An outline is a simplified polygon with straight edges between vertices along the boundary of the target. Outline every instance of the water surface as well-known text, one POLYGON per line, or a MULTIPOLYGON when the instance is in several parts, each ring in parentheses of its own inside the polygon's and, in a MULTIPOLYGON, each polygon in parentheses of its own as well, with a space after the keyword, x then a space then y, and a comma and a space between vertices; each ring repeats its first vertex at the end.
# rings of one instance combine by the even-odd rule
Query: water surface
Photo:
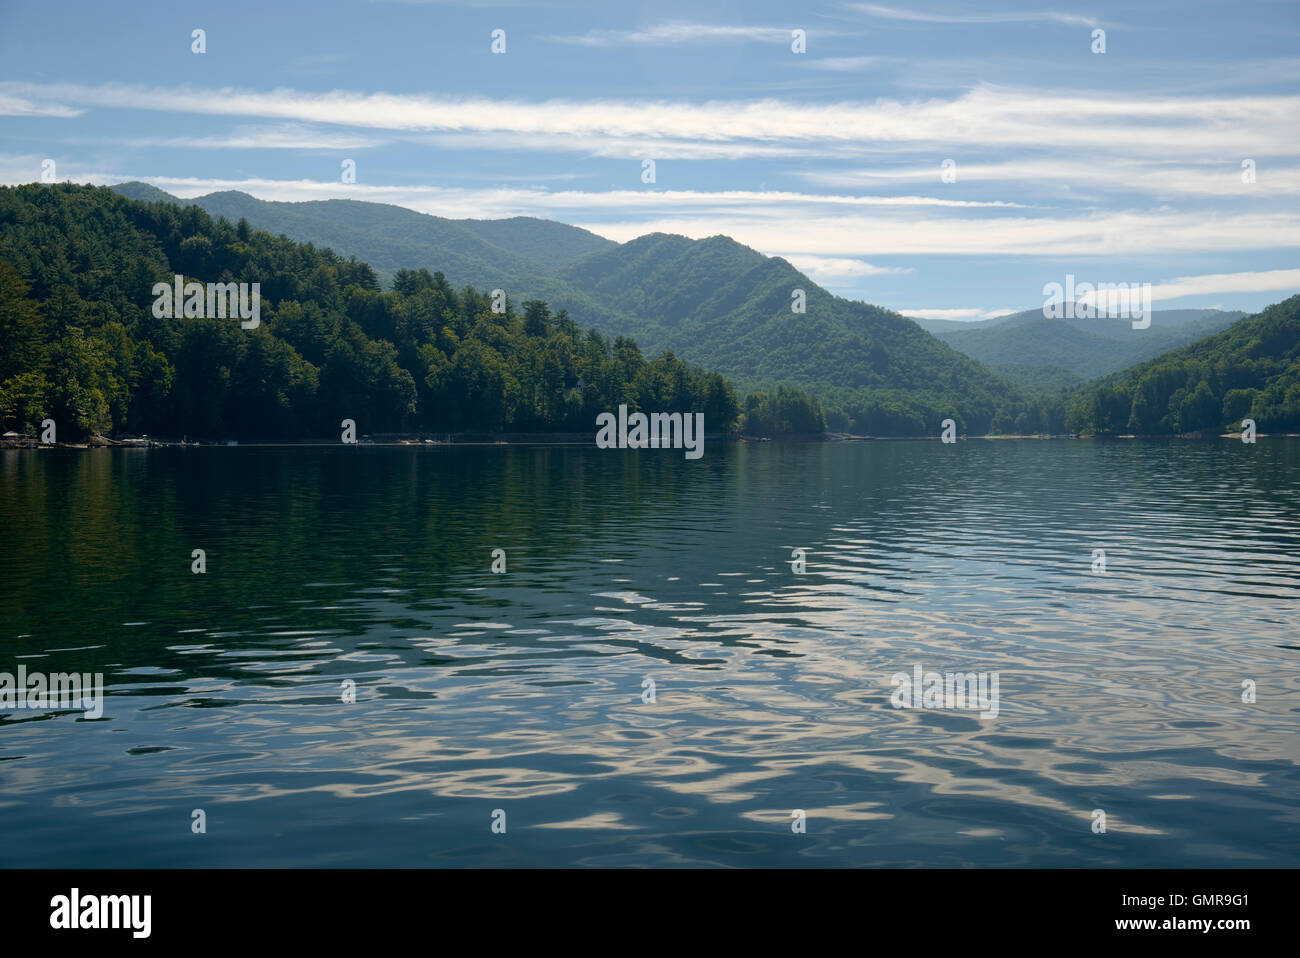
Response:
POLYGON ((1260 440, 1254 447, 1236 442, 900 442, 709 445, 699 461, 669 450, 603 451, 592 448, 242 448, 0 452, 0 670, 104 672, 105 714, 0 712, 0 864, 8 866, 1247 866, 1300 864, 1300 637, 1293 623, 1300 586, 1300 440, 1260 440), (892 708, 890 676, 919 664, 926 670, 999 672, 999 716, 892 708), (791 833, 791 810, 807 811, 807 834, 791 833), (191 833, 191 810, 206 811, 207 834, 191 833), (207 573, 191 573, 193 549, 206 550, 207 573), (806 549, 807 572, 792 572, 793 548, 806 549), (506 550, 507 573, 490 572, 496 548, 506 550), (1106 834, 1093 833, 1093 809, 1107 812, 1106 834), (491 832, 493 810, 505 810, 506 834, 491 832), (1091 572, 1097 548, 1106 550, 1106 575, 1091 572), (1242 681, 1256 682, 1256 703, 1242 703, 1242 681), (347 679, 356 682, 356 703, 340 700, 347 679), (655 681, 655 703, 642 702, 644 679, 655 681))

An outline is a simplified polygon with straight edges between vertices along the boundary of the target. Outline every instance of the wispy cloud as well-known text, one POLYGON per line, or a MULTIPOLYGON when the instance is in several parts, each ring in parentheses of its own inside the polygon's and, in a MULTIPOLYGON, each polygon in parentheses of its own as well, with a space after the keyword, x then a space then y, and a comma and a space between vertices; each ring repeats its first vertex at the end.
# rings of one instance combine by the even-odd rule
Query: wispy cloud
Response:
POLYGON ((602 221, 590 220, 577 223, 620 242, 653 231, 700 237, 720 232, 763 251, 791 258, 803 255, 857 257, 940 255, 997 255, 1027 257, 1142 257, 1193 252, 1235 253, 1244 250, 1300 248, 1300 215, 1296 211, 1239 213, 1212 215, 1199 211, 1134 211, 1091 213, 1073 216, 972 218, 871 213, 849 216, 792 217, 786 212, 751 208, 723 211, 698 221, 683 216, 602 221))
POLYGON ((870 3, 852 3, 849 7, 873 17, 899 21, 938 24, 1002 24, 1047 22, 1073 26, 1097 27, 1101 22, 1093 17, 1054 11, 1032 11, 979 14, 952 14, 929 12, 870 3))
MULTIPOLYGON (((620 242, 651 232, 676 233, 697 238, 723 233, 767 254, 784 256, 792 262, 845 261, 920 255, 1057 257, 1148 256, 1188 253, 1300 248, 1300 211, 1292 209, 1239 211, 1216 214, 1198 210, 1113 211, 1035 216, 1011 215, 1000 209, 995 217, 953 216, 960 210, 926 197, 859 197, 772 191, 551 190, 519 187, 475 188, 357 184, 310 180, 228 179, 129 175, 120 171, 97 171, 60 162, 60 179, 103 184, 139 179, 186 198, 218 190, 241 190, 264 199, 292 201, 350 198, 389 203, 441 216, 487 218, 527 215, 563 219, 620 242)), ((0 183, 32 182, 41 173, 39 156, 0 156, 0 183)))
POLYGON ((1015 310, 994 310, 990 311, 977 308, 904 308, 897 309, 902 315, 912 318, 973 322, 1013 314, 1015 310))
POLYGON ((562 34, 543 36, 546 41, 591 47, 652 46, 670 46, 748 42, 791 43, 792 27, 710 24, 685 21, 669 21, 658 25, 628 30, 596 29, 580 34, 562 34))
POLYGON ((13 116, 44 116, 70 118, 80 116, 84 111, 56 103, 34 101, 23 97, 13 96, 0 93, 0 115, 13 116))
POLYGON ((855 72, 874 68, 889 63, 901 62, 902 58, 871 56, 855 56, 853 57, 834 57, 806 58, 800 61, 801 65, 811 69, 832 72, 855 72))
POLYGON ((907 274, 915 272, 914 267, 901 267, 879 266, 863 260, 838 257, 826 257, 802 255, 796 255, 789 258, 791 264, 817 282, 825 286, 841 286, 862 278, 874 276, 907 274))
POLYGON ((1291 291, 1300 290, 1300 269, 1212 274, 1182 277, 1153 284, 1151 294, 1153 300, 1168 300, 1189 296, 1219 293, 1237 293, 1291 291))
POLYGON ((233 149, 356 150, 372 148, 391 142, 391 138, 330 129, 322 129, 296 124, 285 124, 272 126, 241 126, 228 132, 199 137, 138 138, 122 141, 123 145, 139 148, 233 149))
POLYGON ((889 147, 932 142, 951 150, 963 146, 1029 147, 1100 154, 1166 156, 1178 150, 1215 154, 1290 155, 1297 149, 1293 130, 1300 126, 1300 97, 1292 95, 1220 97, 1153 97, 1082 93, 1068 94, 983 86, 950 98, 809 103, 774 99, 693 102, 602 99, 529 101, 517 99, 461 98, 339 91, 319 93, 280 89, 263 92, 237 89, 169 88, 122 84, 36 84, 9 81, 0 84, 0 95, 98 107, 191 114, 244 116, 371 129, 456 133, 491 132, 563 137, 600 136, 643 138, 649 129, 662 139, 709 144, 752 142, 762 145, 889 147))
POLYGON ((537 131, 524 132, 494 130, 425 134, 422 140, 442 149, 503 151, 515 154, 534 153, 573 153, 593 157, 615 158, 640 161, 646 157, 658 160, 724 160, 821 157, 830 158, 850 155, 834 145, 820 147, 808 144, 759 142, 748 140, 709 141, 648 135, 618 135, 537 131))
MULTIPOLYGON (((1084 187, 1126 193, 1242 198, 1300 192, 1300 166, 1284 160, 1271 161, 1261 157, 1255 166, 1255 181, 1247 183, 1242 180, 1242 156, 1231 156, 1217 161, 1207 160, 1190 161, 1182 157, 1134 160, 1111 156, 1104 164, 1066 156, 1056 156, 989 162, 963 162, 956 166, 957 181, 1013 184, 1025 198, 1063 188, 1084 187)), ((908 184, 932 184, 939 180, 941 169, 937 161, 923 164, 900 164, 893 168, 863 168, 790 171, 792 175, 808 183, 828 188, 859 189, 908 184)))
MULTIPOLYGON (((1273 293, 1293 293, 1300 290, 1300 269, 1194 275, 1152 283, 1149 292, 1152 302, 1222 294, 1273 293)), ((999 310, 987 311, 976 308, 955 308, 951 309, 899 309, 903 315, 916 318, 972 321, 1010 315, 1017 310, 999 310)), ((1106 309, 1121 310, 1141 305, 1148 291, 1124 287, 1106 293, 1106 309)), ((1078 298, 1083 302, 1096 303, 1097 294, 1086 294, 1078 298)))

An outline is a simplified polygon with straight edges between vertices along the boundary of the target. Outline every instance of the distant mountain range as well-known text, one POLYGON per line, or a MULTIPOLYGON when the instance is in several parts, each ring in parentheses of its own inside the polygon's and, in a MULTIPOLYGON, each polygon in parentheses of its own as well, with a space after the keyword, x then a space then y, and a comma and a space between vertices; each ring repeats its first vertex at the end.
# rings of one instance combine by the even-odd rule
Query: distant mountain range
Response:
POLYGON ((1222 330, 1247 314, 1239 311, 1199 310, 1152 310, 1150 328, 1134 329, 1128 318, 1071 318, 1047 319, 1040 309, 977 322, 919 319, 915 322, 959 351, 983 363, 1022 388, 1058 391, 1139 363, 1222 330))

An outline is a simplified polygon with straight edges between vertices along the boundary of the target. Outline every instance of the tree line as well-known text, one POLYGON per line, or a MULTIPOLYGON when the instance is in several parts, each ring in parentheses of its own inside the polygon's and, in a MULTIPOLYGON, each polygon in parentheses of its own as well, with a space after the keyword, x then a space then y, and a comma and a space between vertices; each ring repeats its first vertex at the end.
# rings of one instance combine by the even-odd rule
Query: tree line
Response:
POLYGON ((1300 294, 1239 321, 1216 334, 1085 387, 1072 395, 1067 421, 1070 429, 1093 434, 1175 435, 1192 433, 1236 431, 1245 419, 1253 419, 1261 432, 1300 432, 1300 294))
POLYGON ((105 188, 35 184, 0 189, 0 415, 4 428, 34 434, 42 419, 54 418, 62 438, 114 432, 200 438, 291 439, 337 435, 342 418, 354 419, 360 433, 593 431, 596 414, 627 404, 631 410, 703 412, 708 431, 786 432, 824 429, 815 399, 789 389, 742 407, 732 384, 721 375, 685 363, 669 352, 647 359, 633 340, 581 329, 563 309, 555 313, 540 299, 516 304, 470 288, 456 292, 437 271, 404 269, 394 275, 392 291, 384 292, 368 264, 209 215, 197 207, 132 201, 105 188), (178 274, 201 282, 260 283, 262 323, 251 330, 230 319, 152 315, 152 288, 178 274))

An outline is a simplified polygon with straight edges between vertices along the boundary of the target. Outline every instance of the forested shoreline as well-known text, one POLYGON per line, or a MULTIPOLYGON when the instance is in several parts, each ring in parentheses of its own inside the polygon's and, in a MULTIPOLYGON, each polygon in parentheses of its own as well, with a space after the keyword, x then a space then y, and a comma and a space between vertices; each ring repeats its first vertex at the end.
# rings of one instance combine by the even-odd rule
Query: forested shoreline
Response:
POLYGON ((1248 417, 1260 432, 1294 432, 1300 430, 1300 294, 1243 319, 1211 336, 1085 386, 1073 393, 1066 422, 1072 431, 1098 435, 1174 436, 1201 433, 1218 434, 1237 430, 1248 417))
MULTIPOLYGON (((414 264, 444 264, 454 286, 474 285, 530 291, 518 298, 562 302, 583 325, 635 339, 650 355, 666 350, 727 376, 740 394, 779 394, 782 385, 816 398, 829 428, 835 432, 894 437, 935 435, 942 420, 951 416, 964 434, 1063 433, 1065 407, 1056 393, 1018 388, 998 373, 945 344, 896 311, 832 295, 783 258, 767 256, 724 235, 698 239, 654 232, 617 245, 566 224, 545 220, 452 221, 385 204, 350 200, 268 202, 233 190, 185 201, 138 182, 111 187, 133 199, 197 206, 233 222, 244 216, 256 227, 324 245, 372 264, 382 279, 414 264)), ((801 418, 793 407, 781 419, 801 418)))
MULTIPOLYGON (((64 441, 104 435, 277 442, 338 437, 342 420, 353 420, 358 435, 590 434, 599 413, 616 409, 702 413, 710 435, 805 436, 837 432, 898 438, 937 435, 942 419, 952 416, 961 435, 1180 435, 1230 431, 1251 417, 1261 432, 1300 431, 1300 295, 1181 349, 1068 391, 1021 393, 895 314, 862 304, 817 303, 827 311, 856 308, 876 324, 873 364, 863 384, 887 367, 913 387, 822 385, 815 389, 754 383, 743 397, 727 376, 681 360, 670 350, 648 359, 634 338, 581 328, 566 312, 535 298, 517 304, 504 294, 451 286, 439 271, 398 268, 387 292, 368 263, 208 214, 197 206, 132 200, 104 187, 34 184, 0 188, 0 429, 35 437, 43 420, 53 419, 64 441), (154 313, 154 287, 179 277, 203 283, 259 284, 261 323, 244 329, 237 318, 154 313)), ((784 357, 767 326, 756 326, 753 363, 777 369, 784 357)), ((833 338, 818 346, 825 364, 843 363, 853 350, 833 338)), ((731 259, 752 253, 727 240, 707 247, 731 259)), ((772 289, 790 280, 787 265, 759 263, 757 269, 781 272, 772 289)), ((690 240, 649 237, 648 248, 680 247, 690 240)))
POLYGON ((457 292, 436 271, 400 270, 389 293, 381 291, 374 271, 365 263, 210 216, 198 208, 128 200, 105 188, 36 184, 0 189, 0 415, 4 429, 34 435, 42 419, 55 419, 63 439, 109 433, 270 440, 338 435, 341 419, 353 419, 359 433, 591 432, 597 413, 626 404, 633 409, 702 412, 711 431, 825 429, 817 401, 797 392, 752 396, 743 410, 732 385, 720 375, 685 363, 670 353, 647 359, 633 340, 580 329, 563 310, 554 314, 538 299, 516 304, 470 288, 457 292), (209 283, 259 283, 262 301, 261 324, 252 330, 225 318, 156 317, 151 309, 155 283, 170 283, 174 275, 209 283))

